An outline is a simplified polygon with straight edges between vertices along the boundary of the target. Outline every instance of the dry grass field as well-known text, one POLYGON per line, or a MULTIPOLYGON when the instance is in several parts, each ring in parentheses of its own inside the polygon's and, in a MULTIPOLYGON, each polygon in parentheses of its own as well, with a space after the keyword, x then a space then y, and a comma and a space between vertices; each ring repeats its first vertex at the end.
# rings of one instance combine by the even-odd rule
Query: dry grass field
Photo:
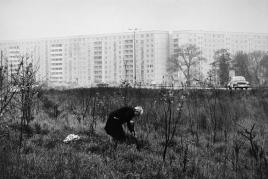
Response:
POLYGON ((235 91, 217 90, 179 90, 175 91, 165 90, 118 88, 95 88, 93 89, 78 89, 61 91, 53 90, 40 91, 37 95, 32 106, 33 119, 26 125, 21 125, 19 112, 15 108, 1 117, 0 126, 0 178, 268 178, 268 90, 235 91), (135 106, 140 104, 144 109, 144 114, 137 120, 135 126, 138 144, 130 142, 124 144, 120 144, 116 147, 103 130, 108 113, 125 105, 135 106), (80 140, 66 144, 62 141, 69 134, 76 134, 80 136, 80 140))

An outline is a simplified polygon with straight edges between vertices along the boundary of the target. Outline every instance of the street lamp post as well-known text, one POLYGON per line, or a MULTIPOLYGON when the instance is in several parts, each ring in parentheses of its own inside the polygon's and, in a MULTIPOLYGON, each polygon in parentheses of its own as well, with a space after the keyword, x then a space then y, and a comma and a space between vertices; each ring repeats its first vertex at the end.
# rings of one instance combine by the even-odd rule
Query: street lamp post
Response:
POLYGON ((2 93, 3 79, 4 74, 3 71, 3 62, 2 64, 3 53, 1 49, 1 60, 0 73, 0 89, 2 93))
POLYGON ((133 49, 134 51, 133 55, 134 63, 133 61, 134 65, 134 87, 136 87, 136 36, 135 38, 136 34, 136 31, 139 29, 137 28, 132 28, 128 30, 133 31, 133 41, 134 39, 133 45, 134 45, 133 49))

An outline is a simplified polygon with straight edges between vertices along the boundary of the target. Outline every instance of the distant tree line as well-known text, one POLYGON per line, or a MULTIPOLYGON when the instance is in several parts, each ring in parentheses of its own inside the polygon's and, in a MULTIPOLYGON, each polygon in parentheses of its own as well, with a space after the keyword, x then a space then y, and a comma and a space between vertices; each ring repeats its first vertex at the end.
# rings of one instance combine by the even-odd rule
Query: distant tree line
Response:
POLYGON ((223 87, 227 84, 230 79, 230 71, 233 71, 235 76, 244 76, 252 85, 257 86, 268 86, 268 53, 261 51, 255 51, 247 53, 240 51, 235 54, 231 54, 227 49, 220 49, 214 52, 213 62, 210 64, 210 68, 207 75, 207 79, 202 79, 200 71, 203 71, 196 67, 200 67, 200 63, 207 60, 202 56, 202 52, 196 45, 192 44, 185 44, 176 49, 174 54, 170 58, 168 62, 168 70, 169 74, 178 73, 182 73, 185 80, 185 86, 192 86, 194 81, 198 81, 209 86, 219 86, 223 87))
POLYGON ((268 54, 262 51, 255 51, 248 53, 241 51, 238 52, 232 56, 228 51, 227 49, 220 49, 215 52, 214 57, 214 62, 211 64, 215 74, 218 78, 218 82, 220 86, 225 86, 228 82, 230 77, 229 72, 233 69, 235 77, 236 76, 244 76, 248 82, 249 81, 253 86, 259 87, 257 86, 266 86, 268 82, 268 54))

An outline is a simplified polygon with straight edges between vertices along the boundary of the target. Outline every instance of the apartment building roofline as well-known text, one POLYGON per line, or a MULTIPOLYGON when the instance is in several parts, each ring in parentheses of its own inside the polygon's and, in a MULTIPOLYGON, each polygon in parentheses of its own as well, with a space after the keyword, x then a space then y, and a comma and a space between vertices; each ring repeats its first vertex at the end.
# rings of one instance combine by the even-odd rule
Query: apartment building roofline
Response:
MULTIPOLYGON (((62 40, 76 38, 91 38, 107 36, 116 36, 124 34, 128 34, 130 35, 134 33, 130 31, 128 32, 109 33, 92 34, 84 35, 76 35, 52 37, 31 38, 27 39, 20 39, 4 40, 0 40, 0 44, 6 43, 21 42, 37 41, 50 40, 62 40)), ((149 30, 141 31, 143 30, 139 31, 136 31, 136 34, 147 33, 166 33, 170 34, 175 33, 206 33, 225 34, 238 34, 257 35, 268 35, 268 33, 247 32, 240 32, 222 31, 217 31, 199 30, 175 30, 171 31, 165 30, 149 30)))
POLYGON ((227 34, 243 34, 258 35, 268 35, 268 33, 264 33, 250 32, 240 32, 224 31, 216 31, 200 30, 173 30, 175 31, 171 31, 171 33, 187 32, 194 33, 207 33, 224 34, 222 33, 227 34))
MULTIPOLYGON (((92 38, 96 37, 111 36, 118 36, 123 34, 127 34, 131 35, 134 33, 130 31, 129 32, 125 32, 111 33, 102 33, 98 34, 80 35, 63 36, 53 37, 44 37, 38 38, 22 39, 4 40, 0 40, 0 44, 2 43, 6 43, 19 42, 17 41, 24 42, 32 41, 53 40, 62 40, 76 38, 92 38)), ((136 34, 149 33, 169 33, 169 31, 159 30, 148 30, 144 31, 140 30, 142 31, 136 31, 136 34)))

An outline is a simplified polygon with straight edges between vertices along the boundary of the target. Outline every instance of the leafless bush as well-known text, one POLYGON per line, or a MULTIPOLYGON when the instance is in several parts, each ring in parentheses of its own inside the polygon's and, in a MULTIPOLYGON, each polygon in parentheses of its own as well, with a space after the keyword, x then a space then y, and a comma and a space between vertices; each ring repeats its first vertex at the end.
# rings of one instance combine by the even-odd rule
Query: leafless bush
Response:
POLYGON ((12 74, 11 75, 11 83, 13 84, 16 91, 15 101, 14 101, 17 108, 18 108, 21 121, 20 122, 21 131, 20 138, 20 147, 22 144, 23 134, 23 130, 24 128, 28 129, 29 127, 29 123, 34 120, 33 112, 33 108, 34 102, 36 95, 40 89, 37 87, 37 82, 35 77, 37 71, 30 60, 32 60, 29 56, 25 55, 27 56, 22 56, 21 59, 20 63, 16 71, 16 73, 12 74))
POLYGON ((159 115, 160 119, 162 122, 163 131, 164 135, 164 147, 162 155, 163 161, 165 161, 168 148, 173 140, 174 137, 177 130, 178 124, 181 119, 181 115, 185 97, 182 93, 180 96, 175 96, 172 90, 169 91, 162 91, 162 106, 160 110, 161 110, 159 115))
POLYGON ((252 123, 248 123, 248 125, 243 125, 238 124, 239 127, 238 132, 245 140, 249 145, 248 149, 248 153, 249 155, 253 160, 252 164, 251 162, 252 172, 252 177, 263 178, 264 176, 265 170, 267 170, 268 168, 267 158, 265 153, 264 144, 264 136, 261 136, 260 133, 259 129, 256 129, 257 127, 256 123, 252 122, 254 123, 250 122, 252 123))

